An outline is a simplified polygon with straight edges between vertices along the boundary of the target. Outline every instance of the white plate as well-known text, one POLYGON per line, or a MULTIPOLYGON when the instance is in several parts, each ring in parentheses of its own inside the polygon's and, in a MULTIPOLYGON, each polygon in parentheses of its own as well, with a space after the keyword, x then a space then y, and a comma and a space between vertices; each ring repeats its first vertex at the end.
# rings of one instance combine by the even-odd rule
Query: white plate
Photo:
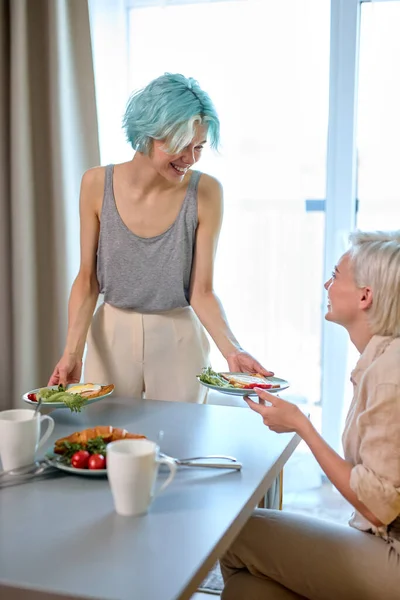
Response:
MULTIPOLYGON (((22 397, 23 401, 33 406, 37 406, 37 402, 28 399, 28 394, 35 393, 39 392, 39 390, 44 388, 38 388, 25 393, 22 397)), ((46 402, 44 399, 41 406, 51 407, 56 408, 69 408, 62 402, 46 402)), ((112 394, 114 390, 112 390, 104 395, 89 399, 86 402, 82 407, 83 409, 88 405, 96 402, 112 394)), ((71 384, 67 385, 67 389, 73 386, 79 385, 77 384, 71 384)), ((46 386, 48 387, 57 390, 58 386, 46 386)))
POLYGON ((53 466, 72 475, 77 475, 89 477, 103 477, 107 476, 107 469, 83 469, 75 468, 62 462, 61 461, 61 455, 55 454, 51 448, 46 454, 46 458, 51 464, 53 466))
MULTIPOLYGON (((227 388, 206 383, 201 381, 199 376, 196 377, 202 385, 209 388, 225 394, 239 396, 255 396, 256 394, 252 389, 234 388, 227 388)), ((276 377, 270 376, 272 377, 265 377, 259 381, 263 383, 266 382, 266 383, 279 384, 279 388, 274 388, 264 390, 269 393, 278 393, 286 389, 290 386, 289 382, 283 379, 276 377)), ((234 376, 237 375, 244 376, 244 373, 236 373, 232 372, 230 373, 224 372, 223 375, 230 375, 234 376)))

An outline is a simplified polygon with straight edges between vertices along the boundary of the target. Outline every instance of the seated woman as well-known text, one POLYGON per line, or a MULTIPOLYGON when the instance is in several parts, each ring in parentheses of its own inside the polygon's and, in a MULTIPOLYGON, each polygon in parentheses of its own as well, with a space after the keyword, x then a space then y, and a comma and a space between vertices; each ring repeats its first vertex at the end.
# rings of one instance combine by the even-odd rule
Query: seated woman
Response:
POLYGON ((298 598, 317 600, 394 600, 400 597, 400 231, 394 232, 355 233, 350 236, 351 248, 342 257, 325 287, 328 293, 328 311, 325 319, 344 326, 361 355, 351 377, 354 388, 354 395, 347 417, 343 437, 345 459, 341 458, 322 438, 298 407, 258 389, 259 404, 248 399, 249 407, 259 413, 268 427, 275 432, 297 432, 308 445, 328 478, 355 509, 349 527, 327 522, 302 515, 268 510, 256 510, 221 562, 225 585, 222 600, 286 600, 298 598))

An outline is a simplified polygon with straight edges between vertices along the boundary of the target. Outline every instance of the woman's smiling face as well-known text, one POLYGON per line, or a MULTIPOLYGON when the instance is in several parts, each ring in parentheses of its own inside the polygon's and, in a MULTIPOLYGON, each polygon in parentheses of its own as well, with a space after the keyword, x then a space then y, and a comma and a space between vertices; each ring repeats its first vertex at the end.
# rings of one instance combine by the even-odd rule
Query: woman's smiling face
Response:
POLYGON ((195 134, 190 144, 183 149, 179 154, 169 154, 164 150, 165 142, 163 141, 153 140, 152 149, 150 153, 150 158, 153 166, 157 172, 169 181, 174 182, 182 181, 188 170, 196 163, 200 160, 202 151, 207 139, 207 127, 203 125, 197 125, 195 129, 195 134))
POLYGON ((341 258, 335 267, 331 277, 324 285, 328 293, 328 310, 325 316, 326 320, 334 322, 347 328, 349 326, 358 319, 363 308, 362 301, 364 290, 357 287, 354 279, 354 275, 349 254, 345 253, 341 258))

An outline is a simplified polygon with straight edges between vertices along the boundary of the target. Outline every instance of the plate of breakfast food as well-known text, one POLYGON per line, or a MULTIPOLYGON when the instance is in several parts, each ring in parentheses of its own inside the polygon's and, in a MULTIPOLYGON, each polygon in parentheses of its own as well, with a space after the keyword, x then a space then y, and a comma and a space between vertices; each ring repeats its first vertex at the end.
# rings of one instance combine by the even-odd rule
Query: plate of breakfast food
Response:
POLYGON ((126 429, 116 428, 112 426, 95 426, 97 427, 87 429, 74 433, 69 436, 58 439, 55 443, 53 448, 49 449, 46 455, 47 464, 74 475, 80 475, 92 477, 103 477, 107 475, 106 461, 107 445, 112 442, 125 439, 146 439, 145 435, 129 433, 126 429))
POLYGON ((24 394, 22 398, 25 402, 34 406, 41 397, 42 402, 42 406, 50 406, 54 408, 69 408, 73 412, 80 412, 83 407, 97 401, 113 393, 114 385, 106 385, 88 383, 84 384, 70 384, 65 387, 61 385, 34 389, 24 394))
POLYGON ((211 366, 203 369, 201 374, 197 378, 201 384, 211 389, 227 394, 240 396, 255 395, 254 388, 257 387, 265 390, 271 393, 277 393, 288 388, 290 384, 285 380, 274 376, 266 377, 260 374, 256 374, 232 372, 216 372, 211 369, 211 366))

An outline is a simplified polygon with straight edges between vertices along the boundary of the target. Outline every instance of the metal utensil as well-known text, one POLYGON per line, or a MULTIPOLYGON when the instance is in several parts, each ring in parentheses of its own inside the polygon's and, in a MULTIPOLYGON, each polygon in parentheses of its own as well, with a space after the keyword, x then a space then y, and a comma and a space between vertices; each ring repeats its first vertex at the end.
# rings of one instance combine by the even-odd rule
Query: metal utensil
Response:
POLYGON ((166 457, 170 458, 174 461, 177 466, 190 467, 209 468, 226 469, 237 470, 241 470, 242 466, 242 463, 238 462, 236 458, 230 456, 222 455, 211 455, 189 458, 179 459, 160 453, 160 457, 166 457), (213 460, 217 459, 228 462, 200 462, 203 460, 213 460))
POLYGON ((39 411, 40 407, 42 403, 42 399, 39 395, 39 398, 37 402, 37 404, 34 411, 33 418, 35 418, 39 411))
POLYGON ((243 464, 238 462, 232 463, 225 463, 223 462, 219 463, 215 462, 201 462, 197 461, 191 462, 185 462, 181 463, 180 461, 174 460, 178 466, 186 467, 207 468, 219 469, 236 470, 241 470, 243 464))
POLYGON ((174 459, 177 460, 181 464, 188 462, 192 462, 200 460, 213 459, 225 460, 233 463, 237 462, 237 458, 227 455, 205 455, 203 456, 198 456, 186 458, 174 459))
MULTIPOLYGON (((9 487, 15 485, 19 485, 30 481, 38 477, 47 475, 48 474, 61 474, 60 470, 48 465, 46 462, 43 462, 33 471, 19 474, 15 474, 9 477, 5 477, 0 480, 0 489, 5 487, 9 487)), ((7 475, 10 472, 6 472, 7 475)))
POLYGON ((37 470, 41 464, 41 462, 37 461, 33 463, 32 464, 21 467, 20 467, 5 471, 0 471, 0 478, 4 476, 18 476, 26 474, 33 472, 37 470))

